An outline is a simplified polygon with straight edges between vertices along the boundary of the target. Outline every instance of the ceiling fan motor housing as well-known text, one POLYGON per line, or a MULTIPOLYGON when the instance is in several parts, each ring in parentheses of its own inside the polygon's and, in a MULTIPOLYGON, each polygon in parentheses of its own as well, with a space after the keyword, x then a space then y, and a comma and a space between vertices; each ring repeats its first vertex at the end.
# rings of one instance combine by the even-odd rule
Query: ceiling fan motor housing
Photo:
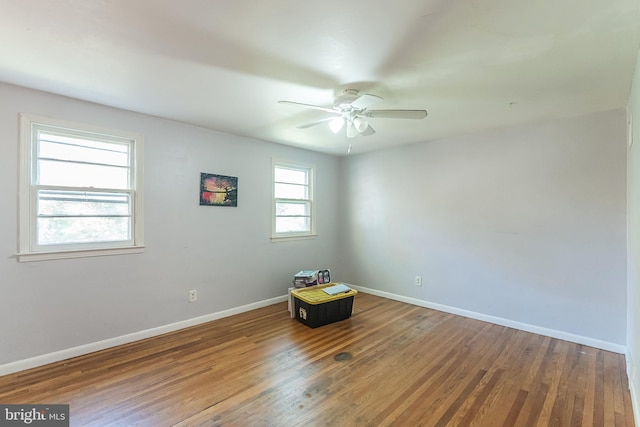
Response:
POLYGON ((342 112, 346 112, 354 110, 354 107, 350 104, 354 101, 359 98, 359 91, 354 89, 345 89, 342 95, 336 98, 334 103, 334 107, 338 109, 342 112))

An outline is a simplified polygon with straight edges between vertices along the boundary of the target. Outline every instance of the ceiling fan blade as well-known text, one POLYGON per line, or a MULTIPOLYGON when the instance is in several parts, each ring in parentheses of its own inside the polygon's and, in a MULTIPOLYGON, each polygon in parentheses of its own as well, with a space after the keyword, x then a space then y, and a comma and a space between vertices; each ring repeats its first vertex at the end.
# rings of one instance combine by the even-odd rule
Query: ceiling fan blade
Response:
POLYGON ((370 126, 372 125, 368 125, 368 126, 364 131, 360 133, 363 136, 368 136, 372 135, 376 133, 374 129, 370 126))
POLYGON ((322 119, 302 125, 296 126, 296 128, 301 129, 305 129, 311 127, 328 122, 336 119, 334 118, 336 117, 329 117, 322 119))
POLYGON ((301 103, 290 101, 278 101, 279 104, 281 104, 297 106, 314 109, 323 111, 328 112, 334 114, 340 114, 339 112, 332 108, 319 106, 315 105, 301 103))
POLYGON ((367 94, 363 94, 352 102, 351 101, 351 106, 356 109, 360 110, 365 109, 377 103, 381 102, 384 99, 375 95, 367 94))
POLYGON ((368 110, 362 114, 367 117, 374 118, 388 118, 411 119, 424 119, 427 115, 427 111, 423 110, 368 110))

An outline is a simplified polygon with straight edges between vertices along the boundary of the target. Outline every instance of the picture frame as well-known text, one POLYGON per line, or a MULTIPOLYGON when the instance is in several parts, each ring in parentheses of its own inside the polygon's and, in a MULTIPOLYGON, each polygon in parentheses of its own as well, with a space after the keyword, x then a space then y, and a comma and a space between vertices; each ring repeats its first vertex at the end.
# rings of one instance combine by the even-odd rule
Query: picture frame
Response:
POLYGON ((237 177, 208 173, 201 173, 200 180, 200 206, 222 206, 237 207, 238 187, 238 179, 237 177))

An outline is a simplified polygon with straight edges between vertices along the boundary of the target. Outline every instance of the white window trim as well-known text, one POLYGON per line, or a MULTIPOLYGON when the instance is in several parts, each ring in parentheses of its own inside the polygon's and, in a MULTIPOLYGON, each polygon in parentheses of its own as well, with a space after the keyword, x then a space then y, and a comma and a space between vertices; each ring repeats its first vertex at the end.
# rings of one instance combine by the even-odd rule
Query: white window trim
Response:
POLYGON ((315 165, 306 163, 275 158, 272 158, 272 165, 271 169, 272 173, 271 183, 272 191, 272 211, 271 215, 272 223, 272 229, 271 242, 277 242, 290 241, 295 240, 312 239, 317 237, 316 228, 316 204, 315 195, 316 191, 315 172, 315 165), (276 225, 276 208, 275 185, 275 170, 276 166, 308 169, 310 172, 310 194, 309 198, 311 207, 311 226, 309 232, 296 232, 275 233, 276 225))
POLYGON ((19 189, 19 235, 17 259, 21 262, 114 255, 141 253, 144 249, 144 220, 143 167, 143 146, 144 142, 142 134, 103 128, 24 113, 19 113, 20 126, 19 189), (33 152, 32 128, 34 124, 38 124, 99 134, 115 136, 135 140, 133 150, 135 169, 134 182, 132 186, 135 190, 135 195, 133 205, 133 245, 122 245, 114 244, 84 248, 71 246, 67 249, 61 250, 54 249, 45 251, 32 249, 32 242, 34 229, 32 220, 35 214, 35 208, 31 195, 32 160, 33 152))

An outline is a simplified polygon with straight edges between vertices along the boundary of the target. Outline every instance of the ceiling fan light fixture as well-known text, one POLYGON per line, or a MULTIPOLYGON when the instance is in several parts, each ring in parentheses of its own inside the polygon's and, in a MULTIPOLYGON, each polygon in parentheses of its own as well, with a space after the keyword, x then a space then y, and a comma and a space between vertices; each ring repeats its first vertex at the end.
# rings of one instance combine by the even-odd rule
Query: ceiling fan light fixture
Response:
POLYGON ((361 133, 367 129, 368 125, 367 121, 366 121, 360 117, 355 117, 353 120, 353 124, 358 132, 361 133))
POLYGON ((349 138, 353 138, 359 135, 359 133, 352 121, 347 122, 346 135, 349 138))
POLYGON ((361 94, 355 89, 345 89, 343 94, 335 99, 332 107, 308 104, 292 101, 277 101, 281 104, 290 105, 318 110, 334 115, 307 124, 296 127, 301 129, 308 128, 320 124, 328 123, 329 127, 334 134, 338 134, 346 126, 345 133, 347 138, 353 138, 359 135, 366 136, 374 135, 376 131, 368 122, 367 118, 378 119, 423 119, 428 116, 426 110, 391 109, 385 110, 368 108, 384 100, 380 96, 369 94, 361 94))
POLYGON ((328 125, 331 130, 334 134, 337 134, 342 128, 344 124, 344 119, 341 117, 337 117, 329 121, 328 125))

